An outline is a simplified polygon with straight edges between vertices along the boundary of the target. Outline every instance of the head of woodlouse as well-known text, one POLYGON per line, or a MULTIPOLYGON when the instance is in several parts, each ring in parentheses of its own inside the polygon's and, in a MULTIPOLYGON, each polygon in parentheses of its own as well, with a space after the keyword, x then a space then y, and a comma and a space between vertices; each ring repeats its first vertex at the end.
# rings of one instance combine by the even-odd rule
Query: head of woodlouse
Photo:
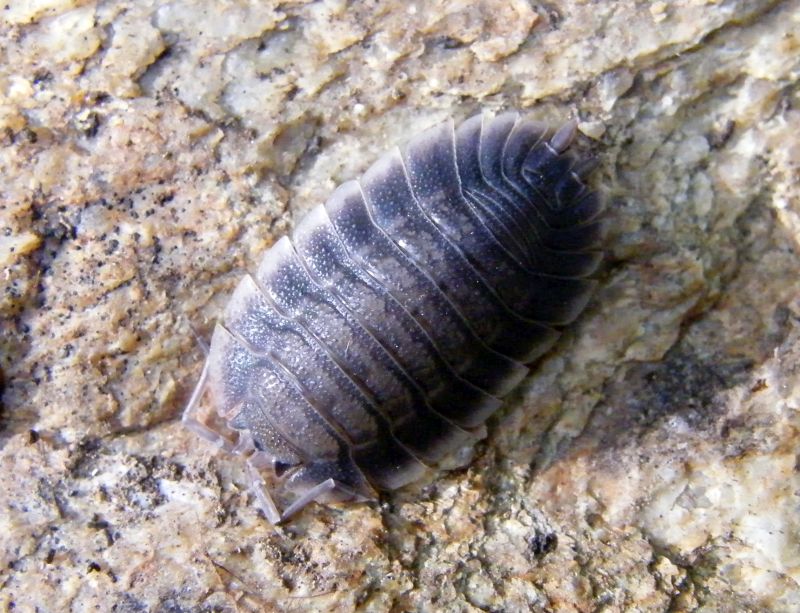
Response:
POLYGON ((215 330, 201 380, 184 414, 184 422, 203 437, 246 458, 253 480, 253 494, 269 520, 276 524, 312 501, 374 498, 378 491, 396 489, 418 479, 455 450, 474 443, 484 433, 484 422, 528 373, 530 364, 551 348, 563 327, 575 319, 587 303, 594 283, 586 278, 599 266, 602 231, 600 200, 582 182, 591 165, 578 163, 567 151, 576 131, 573 122, 554 132, 513 112, 492 118, 480 114, 455 127, 452 121, 433 127, 378 159, 359 180, 345 183, 265 254, 257 271, 241 280, 215 330), (201 418, 200 399, 208 388, 215 415, 201 418))

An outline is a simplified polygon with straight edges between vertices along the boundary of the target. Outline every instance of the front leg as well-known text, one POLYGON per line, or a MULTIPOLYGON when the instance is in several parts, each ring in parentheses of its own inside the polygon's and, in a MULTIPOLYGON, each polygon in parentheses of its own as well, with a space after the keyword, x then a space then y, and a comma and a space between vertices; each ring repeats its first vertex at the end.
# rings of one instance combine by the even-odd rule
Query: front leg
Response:
POLYGON ((234 443, 215 430, 210 427, 199 418, 200 402, 208 385, 208 361, 205 362, 200 378, 183 412, 181 421, 184 426, 202 438, 210 442, 219 448, 231 453, 235 447, 234 443))

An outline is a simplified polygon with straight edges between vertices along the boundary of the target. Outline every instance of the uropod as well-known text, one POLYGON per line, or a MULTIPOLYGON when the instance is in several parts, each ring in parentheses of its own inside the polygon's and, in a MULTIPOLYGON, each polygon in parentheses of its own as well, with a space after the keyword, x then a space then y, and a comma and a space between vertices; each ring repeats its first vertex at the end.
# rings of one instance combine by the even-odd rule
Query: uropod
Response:
POLYGON ((485 420, 501 406, 503 398, 529 373, 529 367, 555 343, 561 328, 574 320, 585 307, 595 283, 588 279, 602 259, 602 200, 582 182, 594 163, 576 160, 567 150, 577 130, 573 121, 556 130, 512 113, 474 116, 456 127, 451 120, 429 129, 380 157, 360 178, 343 184, 265 253, 256 273, 242 278, 214 331, 201 378, 183 414, 183 423, 202 437, 246 459, 256 500, 270 522, 278 524, 312 501, 365 500, 415 481, 450 453, 483 437, 485 420), (203 414, 200 401, 208 391, 213 409, 203 414), (269 471, 276 496, 261 477, 269 471), (289 500, 282 512, 274 500, 289 500))

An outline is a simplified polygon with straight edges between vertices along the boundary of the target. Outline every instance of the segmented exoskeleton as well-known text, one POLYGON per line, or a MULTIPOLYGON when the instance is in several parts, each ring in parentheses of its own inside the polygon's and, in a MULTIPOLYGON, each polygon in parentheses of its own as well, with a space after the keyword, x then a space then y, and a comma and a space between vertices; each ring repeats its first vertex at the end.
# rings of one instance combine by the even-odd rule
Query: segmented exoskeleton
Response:
POLYGON ((566 151, 576 132, 574 121, 553 132, 542 125, 508 112, 497 117, 475 116, 456 127, 450 121, 420 133, 403 148, 387 152, 357 180, 345 183, 266 253, 256 273, 243 277, 214 332, 203 376, 184 414, 184 422, 206 438, 247 457, 254 479, 254 492, 268 519, 275 524, 314 500, 361 499, 408 484, 450 452, 481 437, 485 420, 501 406, 502 400, 529 372, 528 366, 553 346, 561 327, 573 321, 586 305, 594 283, 588 279, 601 260, 601 200, 581 181, 593 164, 577 162, 566 151), (208 388, 218 417, 239 437, 233 442, 199 416, 200 398, 208 388), (273 481, 298 496, 281 514, 258 472, 266 468, 274 471, 273 481))

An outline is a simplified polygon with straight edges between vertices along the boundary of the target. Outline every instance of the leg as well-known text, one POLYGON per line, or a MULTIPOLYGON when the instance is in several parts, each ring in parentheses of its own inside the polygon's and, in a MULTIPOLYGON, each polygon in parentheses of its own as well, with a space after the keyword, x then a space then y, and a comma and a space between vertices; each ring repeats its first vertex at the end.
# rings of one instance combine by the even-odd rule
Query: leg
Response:
POLYGON ((251 491, 256 499, 256 503, 271 524, 276 525, 285 521, 310 503, 316 501, 333 492, 342 500, 367 500, 365 496, 358 493, 332 478, 326 479, 312 486, 297 498, 281 513, 272 498, 260 473, 259 468, 274 467, 276 461, 263 452, 256 452, 247 459, 247 469, 251 479, 251 491))
POLYGON ((198 344, 206 357, 208 356, 209 352, 209 345, 204 339, 198 332, 189 319, 185 320, 195 339, 198 344))
POLYGON ((182 419, 182 424, 202 438, 222 449, 229 452, 233 450, 234 446, 229 440, 217 432, 210 428, 197 417, 199 410, 199 405, 206 388, 208 377, 208 362, 206 361, 199 380, 186 407, 183 412, 182 419))
POLYGON ((284 521, 299 511, 310 503, 317 500, 327 494, 334 491, 342 494, 343 499, 360 500, 364 500, 365 497, 357 493, 331 478, 330 478, 315 485, 300 496, 281 514, 281 521, 284 521))
POLYGON ((248 458, 247 467, 248 471, 252 480, 251 489, 256 499, 257 505, 264 513, 267 519, 271 524, 275 525, 281 522, 286 517, 282 517, 270 495, 259 472, 252 462, 248 458))
POLYGON ((286 491, 295 493, 298 497, 281 513, 281 522, 290 517, 312 502, 325 503, 347 501, 363 501, 376 498, 377 494, 358 468, 347 455, 332 459, 321 459, 292 467, 284 476, 284 487, 286 491))
MULTIPOLYGON (((252 481, 251 490, 256 499, 256 503, 271 524, 275 525, 285 521, 310 503, 315 501, 327 494, 334 491, 338 492, 343 499, 365 500, 365 497, 357 493, 331 478, 325 480, 313 486, 291 503, 283 512, 279 512, 259 471, 258 467, 267 463, 264 452, 254 454, 247 462, 247 468, 252 481)), ((268 463, 274 465, 274 461, 268 463)))

